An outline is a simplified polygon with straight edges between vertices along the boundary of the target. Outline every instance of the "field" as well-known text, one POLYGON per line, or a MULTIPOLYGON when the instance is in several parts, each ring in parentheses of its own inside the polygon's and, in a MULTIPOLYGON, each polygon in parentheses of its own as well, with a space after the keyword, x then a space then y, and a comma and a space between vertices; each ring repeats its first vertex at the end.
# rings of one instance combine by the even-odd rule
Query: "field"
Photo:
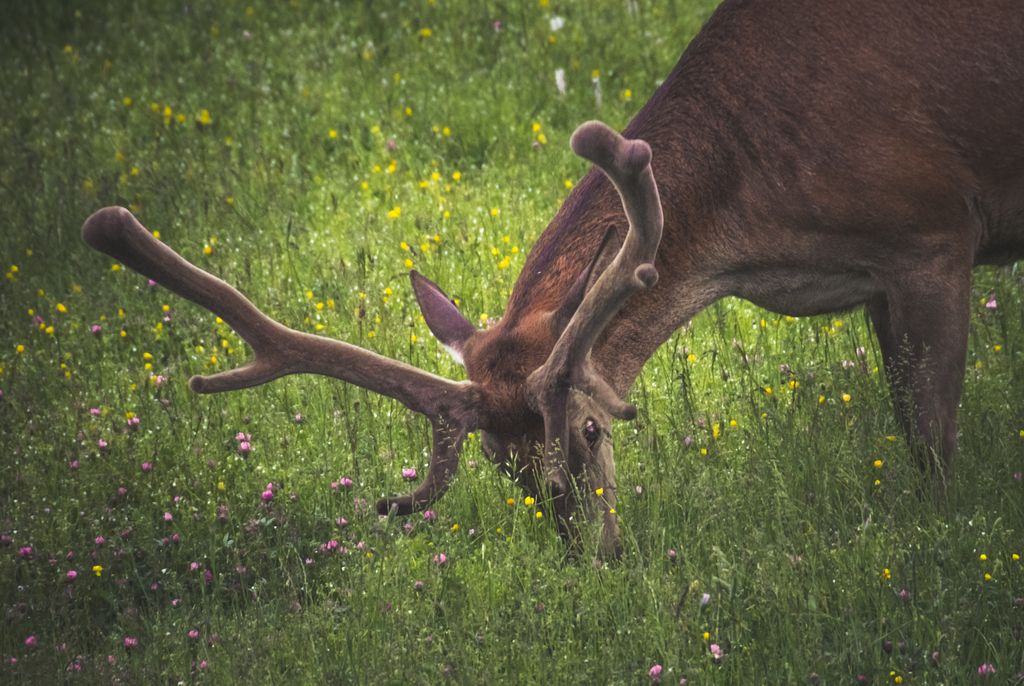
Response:
POLYGON ((526 254, 587 167, 568 147, 575 126, 596 117, 621 130, 653 93, 717 3, 703 0, 411 0, 407 2, 264 0, 183 3, 39 1, 7 8, 0 34, 0 598, 0 682, 160 684, 646 684, 916 684, 1021 683, 1024 597, 1024 356, 1022 278, 1013 270, 976 270, 955 482, 945 512, 938 512, 896 422, 875 339, 862 311, 794 320, 726 299, 693 320, 650 360, 630 395, 641 417, 615 427, 623 560, 604 564, 568 554, 552 522, 486 460, 476 434, 468 441, 454 486, 427 517, 377 519, 375 500, 412 489, 402 470, 424 471, 430 448, 430 424, 395 402, 327 378, 292 376, 246 391, 200 397, 188 389, 189 376, 230 369, 251 359, 250 349, 221 321, 84 245, 79 228, 102 205, 123 205, 187 259, 238 287, 271 317, 297 329, 342 339, 456 380, 465 375, 423 325, 407 276, 412 267, 439 283, 473 322, 499 319, 526 254))

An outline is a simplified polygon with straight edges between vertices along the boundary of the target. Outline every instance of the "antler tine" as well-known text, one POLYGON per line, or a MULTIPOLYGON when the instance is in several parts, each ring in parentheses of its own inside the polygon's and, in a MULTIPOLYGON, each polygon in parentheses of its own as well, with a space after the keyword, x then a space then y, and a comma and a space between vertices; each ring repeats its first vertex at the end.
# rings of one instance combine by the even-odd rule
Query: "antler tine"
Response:
POLYGON ((395 499, 400 514, 408 514, 431 503, 443 494, 456 470, 462 440, 477 426, 477 388, 469 382, 454 382, 350 344, 289 329, 263 314, 235 288, 193 265, 151 235, 127 209, 109 206, 92 214, 81 228, 84 242, 222 318, 253 348, 254 360, 250 365, 206 377, 193 376, 189 386, 198 393, 212 393, 256 386, 289 374, 312 373, 333 377, 397 400, 407 407, 428 417, 433 425, 434 447, 426 478, 411 497, 395 499))
POLYGON ((557 342, 545 364, 533 372, 527 382, 531 402, 545 418, 545 464, 548 478, 564 490, 566 486, 565 454, 568 444, 566 405, 570 388, 581 390, 602 403, 614 417, 630 420, 636 417, 636 408, 622 401, 608 383, 593 370, 590 361, 590 351, 598 336, 633 292, 656 284, 658 274, 653 264, 662 233, 663 215, 656 183, 650 166, 651 152, 649 145, 641 140, 628 140, 601 122, 591 121, 579 126, 570 140, 574 152, 598 165, 612 182, 620 196, 629 222, 629 230, 620 251, 586 296, 557 342))

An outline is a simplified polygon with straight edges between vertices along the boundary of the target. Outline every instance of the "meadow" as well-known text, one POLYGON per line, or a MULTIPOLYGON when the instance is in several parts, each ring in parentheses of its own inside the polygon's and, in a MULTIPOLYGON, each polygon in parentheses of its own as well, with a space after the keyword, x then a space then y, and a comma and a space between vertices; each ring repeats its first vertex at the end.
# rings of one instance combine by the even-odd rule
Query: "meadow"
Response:
POLYGON ((588 166, 567 145, 575 126, 595 117, 621 130, 652 94, 717 4, 706 0, 411 0, 407 2, 231 0, 180 3, 45 0, 8 7, 0 31, 0 580, 0 683, 240 684, 954 684, 1023 682, 1024 418, 1024 284, 1014 268, 976 270, 955 482, 945 511, 938 512, 897 424, 875 340, 862 310, 794 320, 726 299, 694 319, 650 360, 630 395, 641 416, 614 427, 624 558, 605 564, 569 554, 543 510, 493 467, 472 435, 452 488, 429 514, 379 520, 372 504, 381 496, 408 491, 422 477, 430 451, 430 424, 395 402, 324 377, 288 377, 254 389, 201 397, 188 389, 188 377, 243 365, 252 351, 220 320, 83 245, 79 227, 100 206, 121 205, 189 261, 237 286, 272 318, 300 330, 339 338, 456 380, 465 374, 424 327, 407 276, 413 267, 438 283, 475 323, 497 320, 532 244, 588 166))

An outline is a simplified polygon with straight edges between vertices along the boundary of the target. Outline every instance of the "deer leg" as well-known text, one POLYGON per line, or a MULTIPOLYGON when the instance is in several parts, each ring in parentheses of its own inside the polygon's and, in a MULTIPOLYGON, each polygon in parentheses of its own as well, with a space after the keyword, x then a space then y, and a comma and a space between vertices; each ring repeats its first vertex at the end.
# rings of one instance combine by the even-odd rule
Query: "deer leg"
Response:
POLYGON ((901 276, 900 283, 890 284, 885 294, 867 303, 867 310, 877 334, 891 391, 910 446, 922 469, 932 473, 937 503, 943 504, 949 482, 956 441, 956 415, 961 393, 968 339, 970 267, 952 269, 944 265, 928 272, 901 276))

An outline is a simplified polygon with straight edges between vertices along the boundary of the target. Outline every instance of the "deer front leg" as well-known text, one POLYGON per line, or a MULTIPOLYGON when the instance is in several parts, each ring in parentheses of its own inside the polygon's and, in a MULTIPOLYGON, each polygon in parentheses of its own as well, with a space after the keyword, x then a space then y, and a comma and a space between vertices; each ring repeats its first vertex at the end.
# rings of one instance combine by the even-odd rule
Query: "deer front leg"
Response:
POLYGON ((936 265, 926 271, 907 272, 896 277, 887 285, 886 294, 867 303, 867 310, 876 331, 896 408, 912 451, 917 458, 922 471, 931 471, 937 504, 943 504, 952 473, 952 461, 956 444, 956 414, 962 388, 968 336, 969 314, 970 263, 952 268, 947 264, 936 265))

